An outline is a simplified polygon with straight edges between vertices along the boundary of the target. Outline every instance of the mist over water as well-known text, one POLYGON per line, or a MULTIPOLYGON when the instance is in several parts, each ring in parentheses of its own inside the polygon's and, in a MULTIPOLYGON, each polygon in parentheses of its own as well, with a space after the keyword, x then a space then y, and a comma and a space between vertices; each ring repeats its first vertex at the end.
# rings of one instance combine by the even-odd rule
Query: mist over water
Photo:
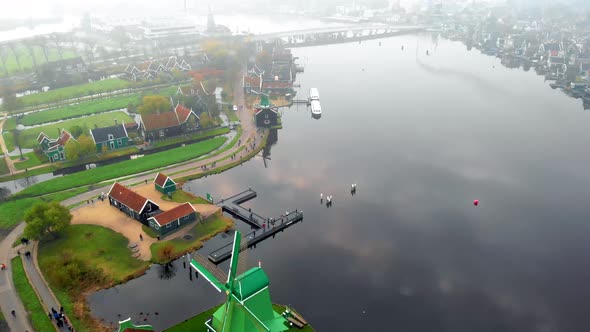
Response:
MULTIPOLYGON (((278 142, 271 147, 267 168, 259 157, 223 174, 191 182, 185 187, 199 195, 229 196, 251 186, 259 195, 247 205, 261 215, 275 216, 296 208, 304 211, 305 220, 247 252, 251 267, 261 262, 270 279, 272 301, 295 306, 318 331, 559 331, 583 331, 589 325, 586 282, 590 276, 587 206, 589 184, 587 142, 590 137, 590 116, 583 111, 581 102, 549 88, 540 75, 502 67, 498 59, 465 49, 463 44, 422 35, 398 37, 368 42, 296 49, 292 51, 306 67, 297 80, 301 85, 298 97, 305 98, 311 86, 320 90, 323 115, 316 121, 302 105, 283 110, 283 129, 278 131, 278 142), (319 204, 320 193, 335 197, 332 209, 319 204), (415 49, 418 41, 421 49, 435 49, 429 57, 415 49), (358 183, 357 195, 350 196, 350 183, 358 183), (473 207, 472 199, 479 199, 479 207, 473 207)), ((108 321, 116 321, 118 315, 136 317, 139 312, 160 312, 158 318, 148 321, 158 329, 168 327, 224 300, 203 278, 191 282, 181 262, 176 262, 176 274, 160 279, 157 267, 137 280, 89 296, 93 314, 108 321)), ((207 245, 202 251, 203 256, 232 238, 228 237, 207 245)))

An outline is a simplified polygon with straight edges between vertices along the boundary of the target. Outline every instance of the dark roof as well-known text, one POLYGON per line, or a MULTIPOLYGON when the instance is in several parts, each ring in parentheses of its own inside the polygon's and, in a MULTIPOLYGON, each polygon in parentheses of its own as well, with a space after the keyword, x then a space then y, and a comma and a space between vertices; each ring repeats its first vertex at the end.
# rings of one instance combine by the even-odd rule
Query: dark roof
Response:
POLYGON ((113 139, 118 139, 127 137, 127 133, 124 125, 120 124, 115 126, 99 128, 91 129, 91 135, 95 143, 97 143, 109 141, 108 136, 109 134, 113 135, 113 139))
POLYGON ((141 211, 149 200, 126 187, 118 183, 114 183, 109 191, 108 196, 123 204, 137 213, 141 213, 141 211))
POLYGON ((561 57, 552 56, 551 58, 550 56, 550 61, 553 63, 564 64, 565 62, 565 58, 561 57))
POLYGON ((148 131, 178 126, 180 124, 177 116, 174 111, 168 111, 157 114, 142 115, 142 121, 146 130, 148 131))
MULTIPOLYGON (((158 173, 154 180, 155 184, 163 188, 166 182, 169 177, 165 175, 166 174, 159 172, 161 173, 158 173)), ((170 179, 174 184, 174 182, 170 177, 170 179)))
POLYGON ((185 203, 172 209, 152 217, 161 226, 163 226, 182 217, 186 216, 196 211, 193 206, 189 203, 185 203))
POLYGON ((556 51, 560 50, 560 44, 558 43, 545 43, 544 46, 545 51, 556 51))

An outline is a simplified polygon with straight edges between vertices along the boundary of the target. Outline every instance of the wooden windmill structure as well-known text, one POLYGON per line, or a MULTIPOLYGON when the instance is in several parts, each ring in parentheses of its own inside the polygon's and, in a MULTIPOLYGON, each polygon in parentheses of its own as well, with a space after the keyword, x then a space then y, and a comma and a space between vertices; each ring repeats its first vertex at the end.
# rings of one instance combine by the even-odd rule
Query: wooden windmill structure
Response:
POLYGON ((269 291, 269 279, 265 272, 259 267, 252 268, 241 274, 237 275, 241 239, 240 232, 236 231, 235 233, 229 272, 225 282, 219 280, 215 274, 219 275, 213 267, 206 268, 206 261, 192 259, 190 265, 220 292, 225 292, 227 296, 226 302, 221 306, 205 324, 210 332, 257 332, 261 331, 272 332, 288 331, 287 320, 273 309, 269 291))

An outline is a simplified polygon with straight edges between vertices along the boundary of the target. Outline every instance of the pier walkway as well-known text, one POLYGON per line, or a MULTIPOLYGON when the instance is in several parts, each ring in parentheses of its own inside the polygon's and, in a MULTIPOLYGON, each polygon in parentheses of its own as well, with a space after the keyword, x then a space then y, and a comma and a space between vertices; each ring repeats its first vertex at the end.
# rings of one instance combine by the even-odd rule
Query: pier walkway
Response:
MULTIPOLYGON (((254 212, 250 209, 240 205, 256 197, 257 193, 249 187, 249 189, 232 196, 226 199, 223 199, 214 204, 221 207, 224 212, 226 212, 250 225, 254 229, 243 237, 241 251, 254 246, 258 243, 270 237, 274 237, 278 233, 283 231, 287 228, 303 219, 303 211, 296 210, 286 213, 277 218, 264 217, 254 212)), ((212 252, 208 256, 209 260, 214 264, 218 264, 231 257, 232 243, 228 244, 212 252)))

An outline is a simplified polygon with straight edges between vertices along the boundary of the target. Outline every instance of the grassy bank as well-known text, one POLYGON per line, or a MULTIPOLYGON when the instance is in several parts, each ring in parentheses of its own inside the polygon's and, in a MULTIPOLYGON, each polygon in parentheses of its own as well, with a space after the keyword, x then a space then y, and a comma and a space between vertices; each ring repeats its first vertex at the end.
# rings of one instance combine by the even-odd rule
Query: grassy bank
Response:
MULTIPOLYGON (((115 120, 120 124, 126 122, 130 122, 134 120, 131 117, 123 112, 113 112, 111 113, 103 113, 85 117, 67 120, 62 122, 27 129, 20 131, 21 146, 24 148, 34 148, 38 146, 37 138, 40 133, 43 132, 52 138, 56 138, 58 135, 58 130, 65 129, 69 131, 71 127, 78 125, 82 127, 93 128, 96 126, 100 127, 115 126, 115 120)), ((4 133, 4 137, 8 150, 11 151, 14 149, 13 133, 4 133)))
POLYGON ((42 305, 27 277, 24 270, 23 262, 20 256, 19 256, 12 259, 12 276, 15 288, 23 304, 29 315, 30 320, 34 329, 37 331, 55 331, 56 329, 47 315, 47 310, 42 305))
POLYGON ((9 170, 4 157, 3 155, 1 158, 0 156, 0 175, 8 174, 9 172, 9 170))
POLYGON ((208 137, 211 137, 226 134, 230 132, 229 128, 223 127, 224 128, 219 128, 208 130, 190 135, 172 138, 156 142, 154 145, 155 148, 181 143, 185 141, 192 140, 196 140, 208 137))
POLYGON ((40 160, 36 153, 34 152, 30 152, 23 155, 23 157, 27 159, 23 161, 20 161, 20 156, 12 157, 10 158, 13 160, 15 168, 19 170, 21 170, 31 168, 42 164, 47 161, 40 160))
POLYGON ((127 247, 129 241, 122 235, 104 227, 89 225, 72 225, 58 235, 57 239, 40 242, 38 261, 46 279, 65 309, 76 319, 71 319, 77 331, 96 331, 96 327, 90 315, 89 309, 84 301, 84 294, 90 290, 109 286, 127 281, 143 273, 149 264, 132 257, 131 252, 127 247))
POLYGON ((126 108, 129 103, 136 104, 140 101, 140 94, 133 94, 96 100, 88 101, 66 106, 33 113, 24 116, 21 121, 21 124, 28 126, 68 119, 103 112, 126 108))
POLYGON ((218 234, 226 231, 232 228, 234 224, 232 219, 224 216, 221 211, 194 225, 188 232, 192 237, 189 241, 182 238, 178 238, 166 241, 161 241, 153 244, 150 249, 152 253, 152 261, 160 263, 166 263, 175 258, 179 257, 188 252, 190 252, 202 247, 202 243, 218 234), (170 257, 162 257, 161 252, 165 247, 169 247, 172 249, 168 256, 170 257))
POLYGON ((194 204, 211 204, 210 202, 203 198, 182 190, 177 190, 172 193, 171 199, 170 197, 169 199, 167 195, 162 195, 161 199, 166 201, 170 201, 179 203, 183 203, 188 202, 194 204))
POLYGON ((33 197, 86 185, 99 183, 99 182, 145 171, 151 170, 189 160, 200 156, 210 152, 220 147, 227 139, 224 137, 218 137, 201 142, 150 155, 140 158, 126 161, 111 165, 88 170, 49 180, 45 182, 31 186, 13 196, 13 198, 28 197, 33 197))
POLYGON ((53 164, 51 164, 46 166, 32 170, 28 170, 28 172, 24 172, 18 173, 13 175, 0 177, 0 181, 3 182, 7 181, 20 179, 42 174, 51 173, 56 170, 57 170, 57 165, 53 164))
POLYGON ((33 205, 44 201, 48 202, 53 201, 62 201, 81 194, 89 190, 89 187, 83 187, 70 190, 34 198, 26 198, 0 203, 0 230, 8 230, 10 229, 22 221, 25 211, 33 205))
MULTIPOLYGON (((18 45, 15 50, 19 58, 19 62, 23 72, 31 71, 34 67, 34 63, 30 51, 23 45, 18 45)), ((12 50, 5 54, 6 68, 10 75, 15 74, 19 72, 19 67, 15 56, 12 50)), ((38 66, 47 62, 41 48, 37 46, 33 46, 33 53, 38 66)), ((48 46, 47 51, 49 61, 56 61, 61 59, 57 48, 52 46, 48 46)), ((61 55, 64 59, 73 58, 77 56, 75 52, 66 48, 62 48, 61 55)), ((0 76, 5 76, 6 74, 3 63, 0 62, 0 76)))
POLYGON ((124 89, 129 87, 130 83, 124 80, 115 78, 78 85, 51 90, 50 91, 33 94, 20 97, 25 107, 49 103, 100 93, 124 89))

